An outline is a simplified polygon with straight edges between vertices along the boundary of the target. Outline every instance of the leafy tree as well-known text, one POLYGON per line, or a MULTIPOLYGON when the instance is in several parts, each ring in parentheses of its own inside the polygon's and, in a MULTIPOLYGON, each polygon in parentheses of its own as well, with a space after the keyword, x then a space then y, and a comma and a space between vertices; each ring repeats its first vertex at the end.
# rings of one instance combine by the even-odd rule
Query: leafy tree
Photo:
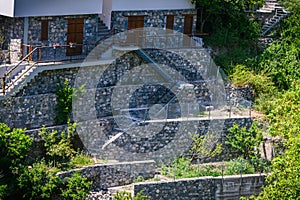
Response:
POLYGON ((234 1, 222 0, 192 0, 192 3, 196 4, 196 6, 199 11, 199 17, 198 19, 200 23, 200 32, 203 33, 205 23, 212 17, 215 18, 215 22, 221 16, 226 16, 226 18, 230 20, 235 18, 235 17, 240 15, 244 15, 244 11, 250 9, 254 6, 262 5, 264 1, 265 0, 238 0, 234 1))
POLYGON ((262 141, 262 134, 260 130, 258 129, 256 121, 255 123, 254 121, 249 129, 250 130, 246 130, 246 127, 239 127, 239 125, 235 124, 230 128, 225 143, 229 145, 233 148, 237 150, 243 157, 245 159, 255 159, 259 158, 259 151, 254 149, 256 148, 254 147, 258 147, 262 141))

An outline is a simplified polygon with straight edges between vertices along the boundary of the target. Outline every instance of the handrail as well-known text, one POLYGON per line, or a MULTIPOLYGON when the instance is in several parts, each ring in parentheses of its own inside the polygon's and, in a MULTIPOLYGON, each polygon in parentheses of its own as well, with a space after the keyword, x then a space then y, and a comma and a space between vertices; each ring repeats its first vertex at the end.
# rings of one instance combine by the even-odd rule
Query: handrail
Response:
POLYGON ((40 48, 37 47, 35 48, 29 53, 20 61, 16 64, 18 65, 16 65, 7 72, 3 75, 6 76, 9 74, 19 66, 28 58, 36 51, 40 48))
POLYGON ((108 33, 102 36, 99 40, 95 42, 95 46, 98 46, 96 45, 100 44, 100 42, 101 42, 113 35, 117 32, 117 29, 113 28, 108 32, 108 33))

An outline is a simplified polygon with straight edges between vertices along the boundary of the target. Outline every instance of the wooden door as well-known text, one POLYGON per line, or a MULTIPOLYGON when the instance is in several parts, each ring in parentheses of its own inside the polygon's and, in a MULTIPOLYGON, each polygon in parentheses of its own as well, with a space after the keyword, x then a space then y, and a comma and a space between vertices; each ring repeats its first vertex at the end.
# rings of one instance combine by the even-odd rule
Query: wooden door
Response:
POLYGON ((192 35, 193 19, 193 15, 185 15, 184 20, 184 34, 185 34, 183 42, 183 46, 185 47, 189 47, 191 43, 191 39, 192 38, 188 37, 192 35))
MULTIPOLYGON (((136 29, 139 28, 143 28, 144 26, 144 16, 129 16, 128 19, 128 30, 136 29)), ((127 44, 130 45, 139 45, 141 44, 142 36, 142 32, 144 31, 140 30, 142 31, 133 31, 135 32, 128 31, 127 36, 127 44)))
POLYGON ((68 45, 72 43, 75 44, 74 47, 67 47, 67 50, 66 55, 68 56, 81 55, 82 53, 83 36, 84 24, 84 19, 82 18, 77 18, 75 19, 68 19, 68 28, 67 39, 67 43, 68 45))
POLYGON ((173 30, 174 26, 174 15, 167 15, 166 18, 166 28, 169 29, 173 30))
POLYGON ((144 16, 129 16, 128 19, 128 30, 139 28, 143 28, 144 26, 144 16))
POLYGON ((184 34, 190 35, 192 34, 193 20, 193 15, 185 15, 184 20, 184 34))

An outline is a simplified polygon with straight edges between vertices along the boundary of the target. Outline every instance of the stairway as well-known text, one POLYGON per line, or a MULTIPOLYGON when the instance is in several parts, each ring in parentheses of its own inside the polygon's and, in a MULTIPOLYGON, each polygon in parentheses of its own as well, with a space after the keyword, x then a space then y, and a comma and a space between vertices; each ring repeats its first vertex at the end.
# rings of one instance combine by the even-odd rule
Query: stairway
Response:
POLYGON ((277 1, 278 0, 267 0, 264 6, 256 11, 259 13, 263 13, 268 14, 274 13, 271 17, 267 18, 264 23, 261 30, 261 37, 263 37, 267 36, 267 32, 268 34, 270 30, 272 30, 277 24, 278 26, 279 22, 290 14, 290 12, 286 11, 282 6, 281 7, 277 1))

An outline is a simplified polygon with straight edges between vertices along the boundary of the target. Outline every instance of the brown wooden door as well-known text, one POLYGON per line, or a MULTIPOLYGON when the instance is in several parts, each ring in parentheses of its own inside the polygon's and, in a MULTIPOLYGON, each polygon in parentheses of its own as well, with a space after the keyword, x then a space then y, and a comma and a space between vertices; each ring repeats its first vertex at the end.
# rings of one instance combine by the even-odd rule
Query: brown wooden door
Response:
MULTIPOLYGON (((143 28, 144 26, 144 16, 129 16, 128 19, 128 30, 136 29, 139 28, 143 28)), ((144 31, 140 30, 142 31, 133 31, 135 32, 128 31, 127 36, 127 44, 130 45, 139 45, 141 42, 142 36, 142 32, 144 31)))
POLYGON ((184 20, 184 34, 188 34, 188 35, 192 34, 193 20, 193 15, 185 15, 184 20))
POLYGON ((128 19, 128 30, 129 30, 137 28, 143 28, 144 26, 144 16, 129 16, 128 19))
POLYGON ((173 30, 174 26, 174 15, 167 15, 166 18, 166 28, 169 29, 173 30))
POLYGON ((66 55, 68 56, 81 55, 82 53, 83 36, 84 24, 84 19, 82 18, 78 18, 74 19, 68 19, 68 29, 67 38, 67 42, 68 46, 71 42, 72 43, 76 45, 73 47, 67 47, 67 50, 66 55))
POLYGON ((191 38, 189 37, 188 36, 191 36, 192 32, 193 22, 193 15, 185 15, 184 20, 184 31, 183 33, 187 35, 187 36, 184 36, 183 45, 183 46, 187 47, 190 46, 191 42, 191 38))

